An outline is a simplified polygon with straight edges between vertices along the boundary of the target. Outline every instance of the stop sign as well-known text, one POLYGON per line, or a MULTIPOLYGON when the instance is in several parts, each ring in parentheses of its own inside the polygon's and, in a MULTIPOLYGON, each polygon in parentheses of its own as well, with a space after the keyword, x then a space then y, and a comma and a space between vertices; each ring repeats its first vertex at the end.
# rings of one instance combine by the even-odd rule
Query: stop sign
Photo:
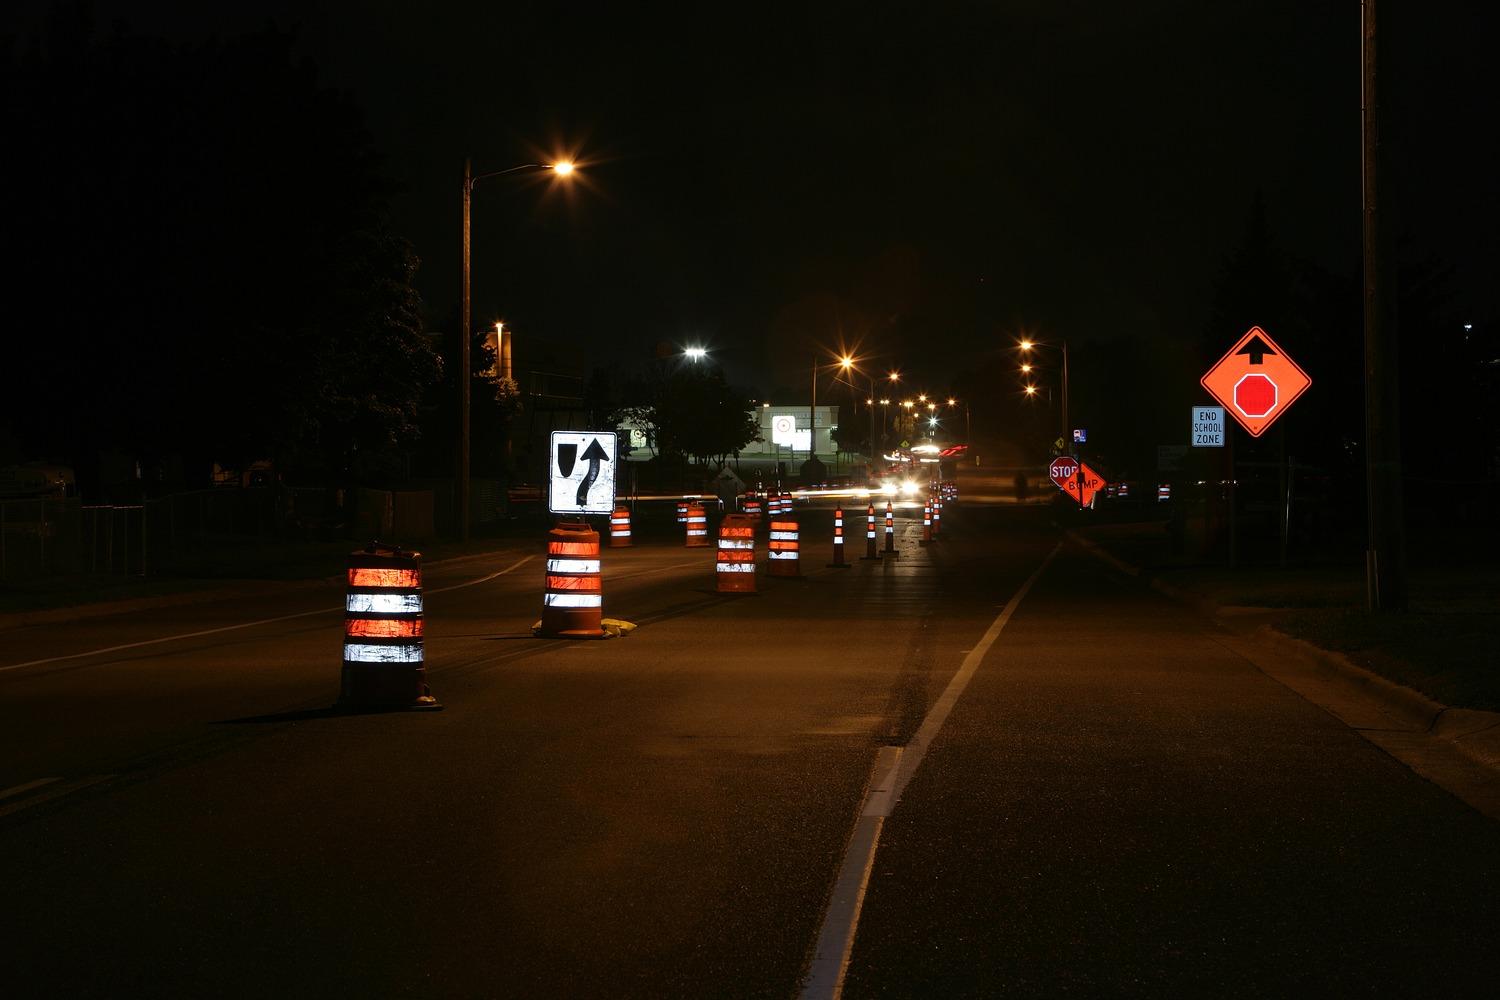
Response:
POLYGON ((1060 456, 1052 461, 1049 467, 1049 475, 1056 486, 1060 489, 1066 490, 1068 481, 1076 475, 1078 466, 1075 460, 1067 456, 1060 456))
POLYGON ((1235 406, 1248 417, 1258 418, 1267 416, 1277 405, 1278 395, 1276 384, 1264 374, 1252 373, 1245 375, 1235 383, 1233 394, 1235 406))

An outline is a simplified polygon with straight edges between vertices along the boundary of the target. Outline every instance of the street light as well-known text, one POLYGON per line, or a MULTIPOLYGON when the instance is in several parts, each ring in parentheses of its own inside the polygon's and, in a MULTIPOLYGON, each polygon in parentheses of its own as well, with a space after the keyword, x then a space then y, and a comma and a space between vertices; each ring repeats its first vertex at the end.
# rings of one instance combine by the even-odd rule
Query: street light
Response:
POLYGON ((550 164, 530 163, 477 175, 472 174, 471 160, 465 157, 462 184, 462 229, 460 330, 460 448, 458 476, 460 540, 465 543, 469 540, 470 524, 470 463, 471 295, 470 253, 471 249, 471 202, 474 185, 479 181, 498 176, 535 170, 549 170, 559 177, 569 177, 574 171, 575 165, 566 159, 550 164))
POLYGON ((685 349, 684 354, 690 361, 697 362, 705 359, 707 352, 706 348, 693 346, 685 349))
MULTIPOLYGON (((1073 451, 1069 429, 1068 411, 1069 405, 1069 361, 1067 340, 1063 340, 1061 344, 1062 364, 1061 397, 1061 420, 1062 424, 1060 436, 1071 455, 1073 451)), ((1028 352, 1038 345, 1028 339, 1022 339, 1018 345, 1021 351, 1028 352)), ((1029 397, 1036 394, 1035 386, 1026 385, 1026 393, 1029 397)), ((1023 373, 1030 373, 1032 366, 1028 363, 1023 363, 1021 369, 1023 373)))

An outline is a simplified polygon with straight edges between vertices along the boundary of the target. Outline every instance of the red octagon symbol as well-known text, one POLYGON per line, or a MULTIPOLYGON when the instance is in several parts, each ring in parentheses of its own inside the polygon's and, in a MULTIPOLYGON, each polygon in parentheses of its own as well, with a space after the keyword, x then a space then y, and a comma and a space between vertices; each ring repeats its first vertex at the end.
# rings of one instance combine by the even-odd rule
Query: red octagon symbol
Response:
POLYGON ((1276 407, 1278 400, 1277 385, 1265 374, 1252 373, 1244 376, 1235 384, 1233 394, 1236 407, 1248 417, 1257 418, 1265 417, 1276 407))

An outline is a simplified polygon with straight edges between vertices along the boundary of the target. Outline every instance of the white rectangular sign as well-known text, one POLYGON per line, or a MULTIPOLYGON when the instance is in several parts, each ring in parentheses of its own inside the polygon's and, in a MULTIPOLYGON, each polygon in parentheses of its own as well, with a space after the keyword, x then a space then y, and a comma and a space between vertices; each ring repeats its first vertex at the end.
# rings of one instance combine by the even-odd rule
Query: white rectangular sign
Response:
POLYGON ((1196 406, 1192 411, 1191 443, 1193 447, 1224 447, 1226 432, 1224 408, 1215 406, 1196 406))
POLYGON ((617 435, 613 432, 574 431, 552 431, 549 471, 549 512, 563 514, 613 513, 616 498, 617 435))

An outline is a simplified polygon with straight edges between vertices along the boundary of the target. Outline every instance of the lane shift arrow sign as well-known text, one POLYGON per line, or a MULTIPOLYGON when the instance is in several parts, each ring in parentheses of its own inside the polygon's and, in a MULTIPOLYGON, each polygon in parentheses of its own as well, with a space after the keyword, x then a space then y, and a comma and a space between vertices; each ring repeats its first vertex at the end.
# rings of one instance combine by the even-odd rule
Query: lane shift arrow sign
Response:
POLYGON ((580 483, 576 499, 576 503, 580 508, 586 506, 589 491, 599 476, 600 462, 610 460, 602 446, 599 439, 595 438, 581 457, 589 462, 589 469, 580 483))

